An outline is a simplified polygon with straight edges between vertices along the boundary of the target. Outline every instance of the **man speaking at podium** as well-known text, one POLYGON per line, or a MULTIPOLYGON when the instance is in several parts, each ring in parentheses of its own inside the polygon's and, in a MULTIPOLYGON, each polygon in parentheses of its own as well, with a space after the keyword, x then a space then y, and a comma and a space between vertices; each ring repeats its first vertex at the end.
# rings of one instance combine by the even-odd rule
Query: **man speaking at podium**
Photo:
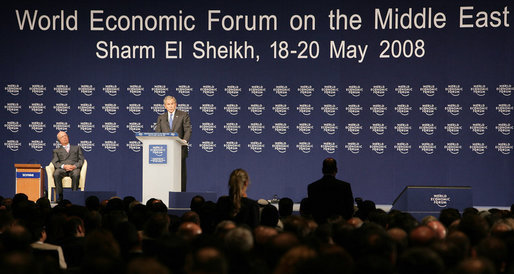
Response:
MULTIPOLYGON (((190 118, 187 112, 182 111, 177 109, 177 103, 176 99, 172 96, 166 96, 164 99, 164 106, 167 111, 163 114, 158 116, 156 125, 155 132, 165 133, 170 132, 177 133, 179 137, 187 143, 189 142, 192 132, 192 127, 190 122, 190 118)), ((186 163, 186 159, 188 155, 188 146, 182 146, 181 161, 181 171, 182 175, 181 180, 181 191, 184 192, 186 191, 187 174, 186 163)))

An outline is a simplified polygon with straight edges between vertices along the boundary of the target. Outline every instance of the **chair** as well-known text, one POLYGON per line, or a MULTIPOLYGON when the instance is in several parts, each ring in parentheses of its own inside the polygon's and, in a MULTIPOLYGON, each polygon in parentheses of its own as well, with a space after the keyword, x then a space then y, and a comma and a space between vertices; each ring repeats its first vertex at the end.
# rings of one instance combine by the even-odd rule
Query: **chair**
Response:
MULTIPOLYGON (((56 194, 54 190, 53 200, 51 198, 52 189, 55 188, 55 182, 53 176, 53 174, 55 170, 55 168, 52 162, 50 162, 48 166, 45 167, 47 175, 48 181, 48 192, 47 194, 50 201, 55 201, 56 199, 56 194)), ((84 191, 87 168, 87 162, 85 159, 81 168, 79 183, 79 186, 78 186, 81 191, 84 191)), ((62 181, 63 189, 66 188, 71 188, 72 186, 72 182, 71 177, 67 176, 65 177, 64 177, 62 181)))

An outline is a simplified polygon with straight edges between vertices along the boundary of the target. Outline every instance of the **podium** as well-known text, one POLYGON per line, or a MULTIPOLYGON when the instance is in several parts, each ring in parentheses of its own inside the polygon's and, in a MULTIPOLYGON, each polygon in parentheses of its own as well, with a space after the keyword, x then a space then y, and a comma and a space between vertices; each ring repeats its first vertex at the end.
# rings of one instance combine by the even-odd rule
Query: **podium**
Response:
POLYGON ((180 139, 176 133, 136 133, 136 138, 141 141, 143 146, 142 163, 142 202, 145 203, 151 198, 161 199, 165 205, 169 206, 169 192, 181 192, 181 147, 188 144, 180 139))
POLYGON ((44 195, 44 170, 42 169, 40 164, 15 164, 16 174, 16 186, 15 193, 23 193, 27 195, 29 200, 36 201, 44 195))
POLYGON ((426 216, 431 215, 438 217, 441 210, 447 208, 455 208, 462 212, 465 208, 472 207, 473 203, 471 187, 467 186, 406 186, 394 201, 391 208, 409 213, 419 220, 426 216))

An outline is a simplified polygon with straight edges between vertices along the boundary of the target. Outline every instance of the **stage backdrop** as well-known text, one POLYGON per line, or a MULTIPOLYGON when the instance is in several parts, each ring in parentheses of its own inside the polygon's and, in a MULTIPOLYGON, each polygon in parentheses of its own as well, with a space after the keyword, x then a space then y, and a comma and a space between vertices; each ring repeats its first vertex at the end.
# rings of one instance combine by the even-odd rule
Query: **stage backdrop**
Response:
POLYGON ((14 163, 39 163, 45 166, 50 162, 58 130, 67 131, 72 143, 81 145, 89 163, 86 190, 115 192, 120 196, 132 195, 141 199, 141 145, 134 136, 136 132, 152 132, 157 116, 165 111, 162 102, 165 95, 176 96, 179 109, 189 112, 193 127, 188 164, 188 190, 226 194, 229 172, 238 167, 246 169, 252 178, 248 196, 256 199, 288 196, 299 202, 306 194, 307 185, 321 177, 321 163, 325 157, 334 157, 339 163, 338 177, 351 183, 354 195, 389 205, 406 185, 472 186, 475 205, 507 206, 514 202, 513 120, 514 51, 513 1, 125 1, 3 1, 0 13, 1 42, 0 47, 0 133, 0 195, 13 196, 15 187, 14 163))

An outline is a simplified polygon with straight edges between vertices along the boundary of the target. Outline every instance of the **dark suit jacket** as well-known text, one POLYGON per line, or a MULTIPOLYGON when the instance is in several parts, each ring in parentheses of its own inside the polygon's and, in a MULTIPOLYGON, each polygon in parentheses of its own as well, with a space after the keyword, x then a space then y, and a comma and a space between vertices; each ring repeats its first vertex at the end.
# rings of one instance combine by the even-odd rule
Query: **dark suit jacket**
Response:
MULTIPOLYGON (((175 113, 173 120, 172 128, 170 129, 168 118, 168 114, 167 110, 164 114, 158 116, 156 125, 155 132, 163 132, 161 133, 172 132, 177 133, 180 138, 185 140, 189 142, 192 132, 192 128, 190 120, 188 113, 177 109, 176 108, 175 113)), ((183 146, 182 149, 183 153, 183 157, 187 157, 187 146, 183 146)))
POLYGON ((235 216, 231 216, 230 212, 232 211, 232 202, 229 196, 221 196, 218 200, 216 206, 216 219, 218 223, 224 220, 231 220, 239 224, 245 224, 253 228, 257 227, 259 224, 259 207, 256 201, 245 197, 241 198, 241 207, 239 213, 235 216))
POLYGON ((346 182, 336 179, 334 176, 326 175, 323 178, 309 185, 308 186, 308 196, 313 212, 313 216, 316 222, 321 223, 325 223, 330 216, 339 215, 346 219, 352 218, 354 208, 353 203, 353 195, 350 184, 346 182))
POLYGON ((58 169, 64 164, 70 164, 75 165, 79 170, 82 166, 84 161, 84 157, 82 149, 77 145, 70 145, 70 153, 66 152, 66 149, 62 146, 58 148, 53 150, 53 155, 52 162, 56 169, 58 169))

